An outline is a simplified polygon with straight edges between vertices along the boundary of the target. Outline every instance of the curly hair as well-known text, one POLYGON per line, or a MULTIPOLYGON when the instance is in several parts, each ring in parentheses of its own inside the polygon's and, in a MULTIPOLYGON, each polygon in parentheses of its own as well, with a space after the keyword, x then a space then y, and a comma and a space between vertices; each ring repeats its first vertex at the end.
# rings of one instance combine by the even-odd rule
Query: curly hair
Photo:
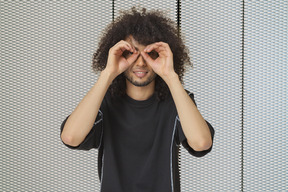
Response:
MULTIPOLYGON (((188 51, 185 46, 181 38, 179 37, 176 25, 171 19, 165 17, 163 13, 157 10, 147 12, 145 8, 139 11, 133 6, 132 9, 127 11, 122 11, 120 16, 106 28, 102 37, 99 42, 97 51, 93 54, 92 67, 96 73, 105 69, 108 57, 109 49, 115 45, 118 41, 126 39, 130 34, 139 44, 146 45, 161 41, 167 43, 170 47, 173 54, 174 68, 179 77, 179 79, 183 84, 183 77, 185 69, 185 64, 193 66, 188 55, 188 51)), ((115 78, 109 88, 111 95, 122 95, 126 94, 126 81, 124 75, 122 74, 115 78)), ((169 88, 162 78, 157 75, 155 79, 155 92, 159 99, 163 99, 169 94, 169 88)))

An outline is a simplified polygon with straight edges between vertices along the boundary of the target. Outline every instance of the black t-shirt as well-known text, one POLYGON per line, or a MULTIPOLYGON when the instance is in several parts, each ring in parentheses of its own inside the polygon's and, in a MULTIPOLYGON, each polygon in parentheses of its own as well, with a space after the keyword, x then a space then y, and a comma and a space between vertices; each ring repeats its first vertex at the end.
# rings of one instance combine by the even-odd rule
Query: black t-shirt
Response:
MULTIPOLYGON (((134 100, 128 96, 116 97, 112 98, 108 92, 103 101, 93 127, 83 142, 77 147, 67 146, 71 148, 87 150, 94 148, 98 148, 98 170, 101 183, 101 192, 180 192, 180 183, 178 161, 178 150, 181 143, 187 149, 189 153, 197 157, 201 157, 210 152, 212 147, 205 151, 198 152, 190 148, 181 127, 174 102, 170 94, 165 100, 158 100, 155 94, 147 100, 143 101, 138 101, 134 100)), ((213 139, 214 133, 214 128, 207 122, 213 139)), ((62 130, 68 117, 62 124, 61 129, 62 130)), ((193 94, 189 94, 191 98, 194 102, 193 94)))

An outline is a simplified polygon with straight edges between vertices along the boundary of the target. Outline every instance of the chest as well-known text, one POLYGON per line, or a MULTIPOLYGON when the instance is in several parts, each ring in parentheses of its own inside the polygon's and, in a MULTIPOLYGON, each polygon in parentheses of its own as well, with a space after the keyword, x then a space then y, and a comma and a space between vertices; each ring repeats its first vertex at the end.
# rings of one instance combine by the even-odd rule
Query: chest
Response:
POLYGON ((167 151, 170 146, 171 142, 171 138, 173 134, 174 128, 174 123, 176 115, 176 111, 172 104, 171 106, 163 103, 156 102, 150 105, 138 107, 140 106, 131 105, 123 103, 116 103, 109 107, 106 114, 108 114, 107 121, 104 120, 106 125, 104 129, 106 134, 112 141, 115 146, 123 148, 129 148, 136 151, 148 151, 152 148, 156 146, 167 146, 167 151))

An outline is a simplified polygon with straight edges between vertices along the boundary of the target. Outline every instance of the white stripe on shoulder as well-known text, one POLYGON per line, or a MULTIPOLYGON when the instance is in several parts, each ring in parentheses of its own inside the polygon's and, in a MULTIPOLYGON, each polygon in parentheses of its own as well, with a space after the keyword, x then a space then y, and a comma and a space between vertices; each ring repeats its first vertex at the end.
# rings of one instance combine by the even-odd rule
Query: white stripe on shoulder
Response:
POLYGON ((173 157, 172 159, 173 155, 172 153, 173 151, 173 145, 175 134, 176 126, 178 117, 177 119, 177 115, 174 122, 173 132, 171 140, 170 151, 170 166, 171 182, 171 190, 172 192, 174 191, 174 187, 173 174, 173 157))
MULTIPOLYGON (((102 144, 103 134, 104 130, 103 132, 103 125, 102 127, 100 141, 100 143, 97 149, 99 149, 100 148, 102 144)), ((100 115, 101 119, 94 123, 94 127, 96 125, 103 120, 103 113, 99 110, 100 115)))
POLYGON ((102 121, 103 119, 103 114, 100 109, 98 112, 100 115, 100 119, 98 121, 94 122, 94 126, 95 125, 102 121))

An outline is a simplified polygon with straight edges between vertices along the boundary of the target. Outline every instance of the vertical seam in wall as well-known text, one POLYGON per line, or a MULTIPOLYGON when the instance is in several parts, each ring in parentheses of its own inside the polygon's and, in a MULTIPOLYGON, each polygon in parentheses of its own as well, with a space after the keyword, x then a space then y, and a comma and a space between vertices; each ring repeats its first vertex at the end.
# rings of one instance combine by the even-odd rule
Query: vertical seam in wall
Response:
POLYGON ((244 58, 244 39, 245 35, 244 31, 245 11, 245 0, 242 0, 242 56, 241 60, 242 66, 242 83, 241 81, 242 87, 241 112, 241 191, 243 192, 244 190, 244 58))
POLYGON ((178 35, 180 38, 181 34, 181 4, 180 0, 177 0, 177 27, 178 35))
MULTIPOLYGON (((181 4, 180 0, 177 0, 177 11, 176 9, 177 17, 177 27, 178 37, 182 36, 181 35, 180 33, 181 33, 180 27, 181 23, 181 4)), ((178 150, 178 163, 179 179, 179 184, 180 186, 179 187, 181 192, 181 147, 179 146, 177 150, 178 150)))
POLYGON ((115 5, 114 7, 115 3, 114 0, 112 0, 112 22, 114 22, 115 10, 115 5))

